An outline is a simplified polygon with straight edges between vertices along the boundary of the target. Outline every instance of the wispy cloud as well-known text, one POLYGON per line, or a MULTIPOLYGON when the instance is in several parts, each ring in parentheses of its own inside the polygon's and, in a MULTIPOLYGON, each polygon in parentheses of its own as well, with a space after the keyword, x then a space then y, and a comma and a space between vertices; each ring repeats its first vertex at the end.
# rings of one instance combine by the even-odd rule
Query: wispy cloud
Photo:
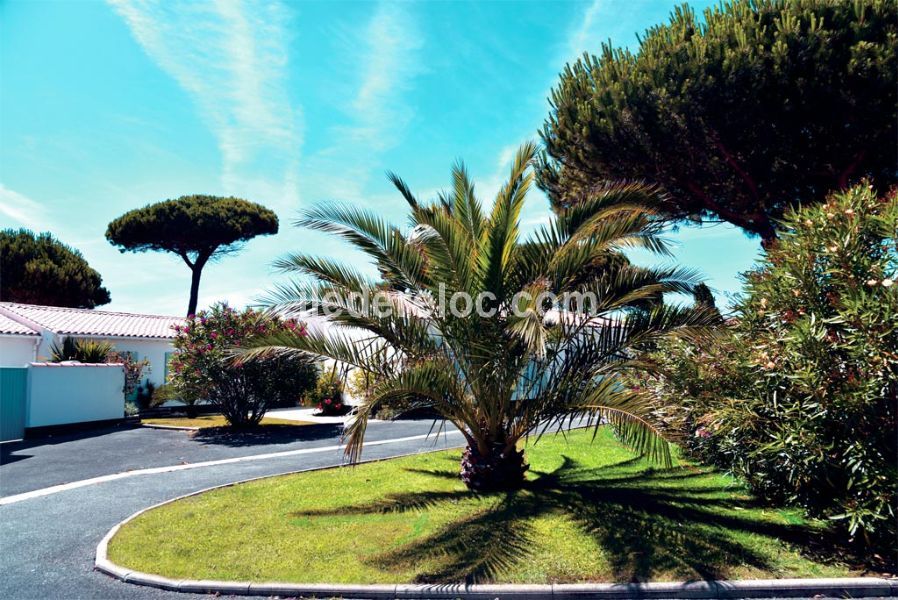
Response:
POLYGON ((381 155, 401 142, 414 116, 414 108, 406 99, 414 78, 422 70, 419 52, 424 43, 414 16, 408 10, 408 5, 380 2, 371 18, 363 28, 347 32, 338 51, 343 56, 362 57, 355 75, 356 84, 349 96, 351 100, 339 108, 351 118, 348 124, 333 127, 330 135, 332 142, 309 158, 307 169, 311 178, 303 188, 316 200, 322 200, 320 194, 344 200, 361 200, 371 173, 380 172, 379 162, 381 155))
POLYGON ((230 193, 273 196, 262 201, 295 204, 297 171, 302 138, 302 115, 299 108, 291 105, 287 92, 288 35, 285 28, 290 14, 279 2, 169 2, 158 0, 109 0, 110 4, 128 25, 134 37, 148 55, 186 91, 198 108, 201 117, 215 137, 222 156, 222 186, 230 193), (267 175, 272 167, 280 170, 281 185, 276 189, 258 172, 263 165, 267 175))
POLYGON ((597 44, 595 33, 598 25, 602 24, 598 19, 602 10, 606 5, 606 0, 593 0, 578 19, 568 36, 565 60, 574 60, 580 56, 585 51, 594 51, 597 44))
POLYGON ((368 25, 364 38, 366 49, 360 85, 352 106, 360 117, 354 131, 357 137, 378 148, 383 149, 395 143, 398 136, 411 120, 412 112, 408 104, 402 101, 403 93, 408 89, 411 78, 419 72, 420 68, 415 52, 423 45, 414 20, 402 5, 382 2, 368 25))
POLYGON ((46 208, 40 203, 0 183, 0 213, 20 225, 37 230, 45 230, 51 225, 48 221, 46 208))

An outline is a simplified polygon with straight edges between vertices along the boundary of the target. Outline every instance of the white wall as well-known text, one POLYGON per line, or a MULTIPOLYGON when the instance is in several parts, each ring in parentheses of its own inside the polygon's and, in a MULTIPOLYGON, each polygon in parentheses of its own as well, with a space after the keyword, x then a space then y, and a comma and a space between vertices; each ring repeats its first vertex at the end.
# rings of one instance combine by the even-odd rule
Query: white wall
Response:
POLYGON ((31 362, 35 361, 36 336, 24 336, 0 335, 0 366, 11 367, 24 367, 31 362))
POLYGON ((124 418, 124 397, 123 393, 124 373, 122 365, 92 365, 60 363, 56 364, 32 363, 28 370, 28 385, 25 427, 37 427, 124 418))

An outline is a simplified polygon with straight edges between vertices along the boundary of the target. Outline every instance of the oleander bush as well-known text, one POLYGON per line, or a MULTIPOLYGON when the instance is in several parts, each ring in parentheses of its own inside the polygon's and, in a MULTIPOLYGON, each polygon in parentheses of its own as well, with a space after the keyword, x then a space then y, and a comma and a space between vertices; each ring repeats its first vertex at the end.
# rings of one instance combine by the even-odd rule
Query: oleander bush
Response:
POLYGON ((725 467, 746 480, 754 490, 770 501, 799 504, 816 516, 826 516, 842 524, 853 539, 865 547, 867 557, 893 556, 896 536, 898 399, 898 196, 894 191, 880 198, 866 184, 832 196, 823 204, 789 213, 783 221, 783 233, 756 268, 745 275, 745 292, 737 307, 738 318, 723 329, 717 341, 700 348, 683 342, 660 347, 650 356, 661 368, 633 383, 654 388, 663 399, 682 398, 681 407, 668 417, 668 426, 685 436, 685 447, 704 461, 725 467))
POLYGON ((346 414, 349 410, 349 406, 345 403, 344 392, 344 384, 337 373, 332 370, 325 370, 319 377, 313 389, 309 392, 308 397, 309 403, 316 408, 321 416, 338 416, 346 414))
POLYGON ((318 369, 311 360, 303 357, 275 355, 250 361, 235 360, 231 351, 245 344, 255 336, 268 335, 283 331, 305 335, 304 324, 292 319, 282 319, 250 309, 239 311, 221 303, 187 318, 183 325, 176 326, 177 335, 174 344, 177 351, 171 361, 172 373, 168 391, 191 408, 199 401, 207 401, 215 405, 232 427, 242 428, 256 426, 270 407, 285 405, 297 405, 301 396, 314 384, 318 369))

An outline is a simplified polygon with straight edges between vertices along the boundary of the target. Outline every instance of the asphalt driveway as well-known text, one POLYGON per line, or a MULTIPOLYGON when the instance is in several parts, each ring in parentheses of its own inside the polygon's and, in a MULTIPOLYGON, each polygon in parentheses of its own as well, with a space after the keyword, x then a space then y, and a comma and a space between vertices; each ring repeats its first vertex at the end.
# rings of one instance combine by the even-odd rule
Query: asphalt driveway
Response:
MULTIPOLYGON (((188 595, 125 584, 92 570, 96 545, 111 527, 140 509, 200 489, 244 479, 343 464, 342 450, 335 448, 341 434, 335 427, 303 428, 303 438, 191 437, 187 432, 128 428, 14 444, 3 448, 3 463, 0 467, 0 489, 5 496, 132 469, 257 455, 288 450, 310 452, 158 473, 145 473, 0 505, 0 598, 184 598, 188 595)), ((460 445, 461 438, 458 434, 426 439, 415 438, 429 432, 430 420, 370 424, 368 442, 384 442, 366 448, 365 459, 375 459, 460 445)))
MULTIPOLYGON (((343 428, 335 423, 302 426, 268 427, 257 433, 232 434, 218 430, 194 432, 158 429, 135 426, 121 426, 0 445, 0 497, 12 495, 89 478, 139 469, 196 463, 246 456, 287 451, 303 448, 331 446, 338 443, 343 428)), ((391 423, 372 421, 367 429, 370 441, 426 434, 430 429, 431 421, 399 421, 391 423)))

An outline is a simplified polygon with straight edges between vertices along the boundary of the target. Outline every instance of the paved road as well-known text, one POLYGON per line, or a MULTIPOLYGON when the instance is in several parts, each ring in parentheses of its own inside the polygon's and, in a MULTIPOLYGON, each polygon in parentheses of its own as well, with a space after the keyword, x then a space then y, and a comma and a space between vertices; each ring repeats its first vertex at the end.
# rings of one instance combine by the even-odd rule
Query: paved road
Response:
MULTIPOLYGON (((187 598, 187 595, 128 585, 93 571, 94 550, 102 537, 117 523, 142 508, 207 487, 254 477, 342 464, 342 451, 332 449, 297 455, 231 463, 163 473, 141 474, 24 500, 0 506, 0 598, 187 598)), ((101 434, 59 437, 44 441, 3 445, 0 469, 0 495, 5 497, 74 481, 136 469, 248 456, 257 454, 331 447, 339 442, 339 432, 335 427, 314 427, 297 436, 254 438, 243 436, 225 438, 191 437, 187 432, 141 429, 113 429, 101 434)), ((461 437, 456 434, 429 440, 412 440, 368 446, 364 458, 374 459, 458 445, 461 437)), ((425 434, 430 430, 430 420, 369 424, 368 441, 387 440, 425 434)))

